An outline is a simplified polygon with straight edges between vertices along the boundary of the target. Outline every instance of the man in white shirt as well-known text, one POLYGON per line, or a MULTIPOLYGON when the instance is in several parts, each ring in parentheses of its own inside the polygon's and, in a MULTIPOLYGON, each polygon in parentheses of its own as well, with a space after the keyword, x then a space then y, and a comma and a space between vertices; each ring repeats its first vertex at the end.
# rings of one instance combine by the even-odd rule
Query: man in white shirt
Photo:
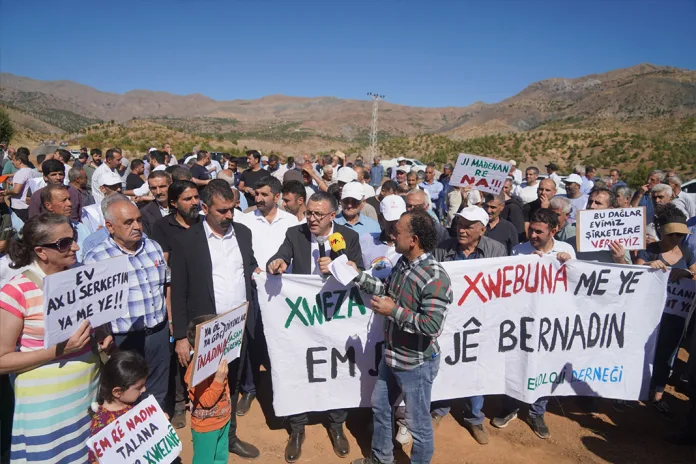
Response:
POLYGON ((366 181, 364 176, 365 172, 365 168, 361 166, 354 166, 353 168, 357 175, 357 181, 362 185, 365 199, 370 198, 376 196, 375 189, 366 181))
POLYGON ((582 193, 582 179, 576 174, 572 174, 564 180, 566 190, 566 194, 564 196, 570 200, 572 209, 568 217, 568 219, 572 225, 576 222, 577 212, 586 209, 587 202, 588 198, 587 194, 582 193))
POLYGON ((97 203, 82 208, 82 218, 81 222, 87 226, 91 233, 96 232, 100 228, 104 227, 105 223, 102 206, 103 199, 110 195, 117 193, 121 194, 122 190, 122 186, 120 176, 114 172, 108 172, 100 176, 100 185, 93 193, 99 192, 102 200, 97 203))
POLYGON ((538 198, 538 187, 539 183, 538 180, 539 172, 538 168, 532 166, 527 168, 525 172, 526 176, 526 181, 521 183, 516 189, 516 195, 521 199, 524 204, 530 203, 538 198))
POLYGON ((581 193, 588 194, 590 190, 594 187, 594 183, 591 179, 595 169, 590 166, 578 165, 574 167, 574 174, 576 174, 580 177, 582 181, 581 186, 581 193))
POLYGON ((113 185, 111 184, 105 184, 102 178, 110 174, 116 174, 119 178, 119 182, 121 179, 116 171, 117 167, 121 165, 122 155, 118 150, 112 148, 106 151, 105 160, 94 172, 92 179, 92 194, 94 197, 96 205, 100 205, 105 195, 100 188, 104 185, 113 185))
POLYGON ((280 163, 278 156, 273 154, 269 156, 268 160, 268 172, 282 183, 284 174, 289 169, 280 163))
MULTIPOLYGON (((282 186, 281 182, 274 177, 266 177, 258 181, 255 188, 255 196, 257 209, 244 214, 236 214, 234 218, 235 222, 245 225, 251 230, 253 253, 259 263, 265 263, 275 254, 282 244, 288 229, 299 224, 297 218, 291 214, 278 208, 282 186)), ((256 395, 255 378, 258 374, 263 354, 263 343, 257 343, 249 351, 249 355, 245 364, 240 385, 242 395, 238 405, 237 415, 242 416, 247 414, 256 395)), ((258 342, 264 335, 260 331, 253 338, 254 342, 258 342)))
POLYGON ((554 163, 550 163, 545 166, 547 170, 548 178, 552 179, 555 183, 557 188, 559 187, 561 183, 561 179, 559 175, 557 173, 558 168, 556 164, 554 163))
POLYGON ((64 170, 65 174, 63 183, 67 186, 69 185, 68 171, 72 168, 68 163, 72 160, 72 154, 68 150, 62 149, 58 149, 55 154, 54 159, 58 160, 63 163, 64 170))
MULTIPOLYGON (((518 169, 517 168, 517 164, 515 160, 508 160, 511 165, 511 169, 509 175, 512 179, 513 183, 513 187, 519 187, 522 183, 522 172, 518 169)), ((538 170, 537 173, 538 175, 538 170)))
MULTIPOLYGON (((528 231, 529 241, 525 242, 514 247, 512 251, 512 256, 537 254, 541 256, 546 255, 554 256, 562 263, 576 258, 575 252, 572 246, 567 243, 555 240, 554 236, 559 226, 558 215, 549 208, 541 208, 532 213, 528 231)), ((543 439, 548 439, 551 435, 544 419, 548 398, 540 398, 530 406, 527 421, 537 436, 543 439)), ((491 423, 495 428, 503 428, 516 418, 519 408, 515 399, 505 396, 504 401, 504 412, 502 416, 494 418, 491 423)))
POLYGON ((672 203, 685 213, 687 217, 687 219, 696 216, 696 202, 692 196, 681 190, 682 181, 676 174, 665 179, 665 182, 673 189, 674 196, 672 203))

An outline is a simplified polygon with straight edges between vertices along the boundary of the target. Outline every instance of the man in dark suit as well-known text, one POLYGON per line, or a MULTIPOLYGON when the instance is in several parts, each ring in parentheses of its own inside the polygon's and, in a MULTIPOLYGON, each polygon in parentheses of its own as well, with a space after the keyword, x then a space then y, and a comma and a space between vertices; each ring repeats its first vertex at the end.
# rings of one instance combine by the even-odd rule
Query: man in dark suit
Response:
MULTIPOLYGON (((333 233, 341 233, 346 243, 346 254, 349 260, 355 263, 360 270, 364 269, 358 234, 347 227, 334 223, 338 205, 334 196, 325 192, 317 192, 311 196, 307 205, 306 214, 307 223, 287 229, 286 237, 276 254, 268 260, 267 269, 270 274, 283 274, 292 264, 292 274, 329 274, 328 265, 339 256, 330 250, 327 238, 333 233)), ((302 445, 305 438, 305 425, 309 422, 305 413, 288 417, 291 430, 290 438, 285 450, 285 461, 292 463, 300 458, 302 445)), ((330 435, 335 453, 340 457, 346 457, 350 451, 349 443, 342 428, 348 413, 344 410, 328 411, 330 435)))
MULTIPOLYGON (((171 174, 161 170, 152 172, 149 175, 147 181, 150 193, 155 199, 141 209, 142 220, 144 232, 149 237, 152 233, 152 228, 155 222, 169 214, 168 196, 167 194, 169 186, 172 182, 171 174)), ((137 192, 137 189, 131 192, 137 192)))
MULTIPOLYGON (((188 322, 198 316, 224 313, 248 301, 252 307, 254 292, 252 274, 258 267, 253 253, 251 233, 246 226, 232 222, 234 211, 234 195, 227 184, 220 186, 211 182, 202 193, 203 209, 206 219, 190 227, 185 231, 174 237, 169 259, 172 275, 172 302, 173 336, 176 340, 176 352, 182 367, 189 364, 191 347, 186 338, 188 322)), ((246 353, 247 333, 254 333, 255 321, 254 311, 250 308, 247 313, 246 329, 240 357, 229 365, 229 381, 232 404, 229 433, 229 452, 244 458, 257 458, 260 453, 256 447, 237 438, 236 433, 236 417, 239 378, 246 353)))

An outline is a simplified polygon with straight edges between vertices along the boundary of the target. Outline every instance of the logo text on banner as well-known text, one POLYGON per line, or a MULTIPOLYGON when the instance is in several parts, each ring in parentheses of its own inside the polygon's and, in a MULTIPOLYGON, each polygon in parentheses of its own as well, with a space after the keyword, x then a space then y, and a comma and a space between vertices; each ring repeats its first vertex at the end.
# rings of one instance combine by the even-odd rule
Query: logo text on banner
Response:
MULTIPOLYGON (((506 394, 528 403, 544 396, 583 395, 635 400, 647 393, 655 341, 652 335, 660 320, 665 301, 668 274, 637 266, 624 266, 572 260, 563 266, 553 257, 519 256, 447 263, 443 264, 451 279, 455 302, 449 307, 442 333, 438 339, 442 360, 433 391, 433 401, 489 394, 506 394)), ((303 412, 369 406, 384 343, 383 320, 369 309, 370 296, 360 292, 354 285, 343 287, 333 279, 323 280, 317 276, 293 275, 269 276, 257 275, 261 309, 271 362, 275 412, 279 417, 303 412)))
POLYGON ((128 314, 129 287, 128 282, 128 256, 120 256, 92 264, 84 265, 47 276, 43 281, 44 299, 43 303, 44 315, 44 348, 48 348, 69 339, 77 330, 82 321, 89 320, 92 326, 96 327, 113 321, 128 314))
POLYGON ((667 296, 664 308, 665 313, 676 315, 685 318, 689 315, 690 306, 696 294, 696 281, 689 279, 681 279, 677 282, 669 282, 667 288, 667 296))
POLYGON ((602 250, 608 250, 610 241, 618 241, 626 250, 640 250, 645 248, 645 236, 646 226, 645 207, 636 207, 634 208, 621 208, 598 210, 584 210, 578 211, 576 223, 577 230, 576 237, 576 244, 578 251, 583 252, 602 250))
POLYGON ((179 455, 182 449, 181 441, 153 396, 149 397, 138 404, 131 410, 120 417, 87 440, 87 444, 97 458, 100 463, 107 464, 119 463, 130 464, 141 464, 150 463, 167 464, 173 462, 179 455))
POLYGON ((191 386, 195 386, 216 372, 221 358, 225 357, 228 363, 238 358, 240 354, 246 317, 247 302, 196 327, 196 340, 193 359, 193 371, 191 379, 191 386))
POLYGON ((488 158, 461 153, 458 156, 450 182, 452 186, 469 187, 484 192, 495 194, 499 194, 510 171, 511 167, 510 163, 488 158))

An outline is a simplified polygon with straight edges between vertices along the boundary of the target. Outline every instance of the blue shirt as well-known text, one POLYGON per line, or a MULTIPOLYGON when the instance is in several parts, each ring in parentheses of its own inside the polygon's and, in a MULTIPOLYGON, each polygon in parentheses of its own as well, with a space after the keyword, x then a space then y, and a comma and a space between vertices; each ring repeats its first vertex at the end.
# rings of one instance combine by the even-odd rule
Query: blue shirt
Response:
POLYGON ((471 253, 470 253, 468 257, 460 250, 457 251, 457 255, 456 260, 466 260, 479 259, 480 257, 479 249, 477 248, 471 253))
POLYGON ((83 247, 85 241, 87 237, 91 235, 89 230, 86 225, 85 225, 80 222, 75 222, 71 221, 71 224, 74 230, 77 234, 77 243, 80 249, 77 251, 76 256, 77 261, 81 263, 86 253, 83 247))
POLYGON ((360 213, 357 223, 353 225, 347 222, 343 215, 343 213, 339 213, 335 218, 335 223, 345 226, 355 231, 358 235, 378 233, 379 234, 381 230, 378 222, 360 213))
POLYGON ((443 184, 438 181, 434 180, 432 184, 428 184, 427 182, 423 182, 419 184, 419 187, 428 192, 430 196, 432 203, 438 204, 440 196, 444 188, 443 184))
POLYGON ((107 239, 109 235, 107 230, 104 226, 102 228, 86 236, 82 243, 80 246, 82 249, 82 257, 86 256, 88 252, 107 239))
POLYGON ((649 193, 645 193, 641 198, 637 206, 645 206, 646 218, 646 223, 652 223, 654 218, 654 204, 651 197, 650 197, 649 193))
POLYGON ((374 165, 370 167, 370 185, 376 188, 380 186, 382 182, 384 175, 384 168, 381 164, 376 166, 374 165))
POLYGON ((128 316, 116 320, 111 323, 113 334, 123 334, 148 328, 152 328, 165 321, 167 316, 166 311, 164 285, 169 282, 169 273, 162 249, 158 243, 143 236, 137 251, 133 253, 124 250, 110 237, 88 252, 83 260, 86 265, 114 257, 125 255, 129 257, 128 272, 129 291, 128 304, 128 316))

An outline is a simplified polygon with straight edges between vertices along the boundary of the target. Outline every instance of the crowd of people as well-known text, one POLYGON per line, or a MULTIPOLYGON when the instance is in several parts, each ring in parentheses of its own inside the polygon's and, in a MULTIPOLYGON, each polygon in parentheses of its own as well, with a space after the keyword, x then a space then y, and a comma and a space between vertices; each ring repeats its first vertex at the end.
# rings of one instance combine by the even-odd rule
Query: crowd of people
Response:
MULTIPOLYGON (((96 462, 85 441, 132 408, 145 392, 155 397, 176 430, 186 426, 189 411, 195 463, 224 463, 230 453, 249 459, 261 457, 261 449, 238 436, 238 418, 247 414, 255 400, 261 366, 271 370, 254 282, 254 273, 326 275, 337 254, 326 246, 326 237, 338 231, 345 238, 348 262, 359 273, 354 284, 372 296, 371 311, 385 317, 385 348, 372 398, 372 453, 355 464, 393 463, 394 440, 403 446, 412 443, 411 463, 430 463, 434 450, 434 429, 450 410, 448 401, 431 404, 431 389, 440 361, 439 337, 453 294, 443 262, 535 254, 553 256, 563 263, 571 259, 644 266, 670 272, 670 280, 693 279, 696 272, 696 202, 681 190, 681 179, 673 172, 653 171, 636 192, 623 182, 618 168, 601 177, 593 167, 577 166, 568 177, 561 177, 554 162, 545 166, 548 175, 541 179, 538 167, 526 167, 524 180, 515 163, 499 195, 453 185, 453 165, 414 167, 401 157, 389 173, 377 156, 370 165, 359 156, 351 162, 342 153, 298 160, 248 150, 245 170, 239 169, 239 160, 226 154, 219 161, 203 150, 177 159, 168 144, 128 161, 119 148, 82 150, 75 161, 67 150, 37 156, 33 164, 29 149, 2 147, 2 173, 10 177, 2 191, 0 245, 0 391, 3 456, 15 463, 49 463, 96 462), (83 322, 66 342, 44 349, 43 278, 81 264, 90 264, 120 256, 128 257, 128 314, 98 328, 83 322), (249 305, 241 356, 229 364, 221 362, 215 374, 199 385, 189 386, 196 326, 247 301, 249 305), (646 250, 628 251, 617 241, 600 251, 580 252, 575 246, 578 211, 645 206, 648 225, 646 250)), ((649 402, 660 414, 672 415, 664 396, 684 330, 685 318, 664 313, 660 325, 649 402)), ((490 442, 483 412, 484 396, 466 398, 463 424, 479 445, 490 442)), ((331 447, 339 458, 351 453, 344 426, 349 410, 326 411, 331 447)), ((307 413, 286 417, 289 435, 284 458, 290 463, 301 460, 307 413)), ((544 440, 552 434, 544 419, 548 397, 529 405, 524 417, 533 432, 544 440)), ((490 420, 490 425, 501 429, 517 418, 520 404, 506 397, 502 411, 490 420)), ((670 439, 675 443, 696 444, 696 415, 691 412, 688 425, 670 439)), ((629 402, 612 401, 617 412, 634 406, 629 402)))

